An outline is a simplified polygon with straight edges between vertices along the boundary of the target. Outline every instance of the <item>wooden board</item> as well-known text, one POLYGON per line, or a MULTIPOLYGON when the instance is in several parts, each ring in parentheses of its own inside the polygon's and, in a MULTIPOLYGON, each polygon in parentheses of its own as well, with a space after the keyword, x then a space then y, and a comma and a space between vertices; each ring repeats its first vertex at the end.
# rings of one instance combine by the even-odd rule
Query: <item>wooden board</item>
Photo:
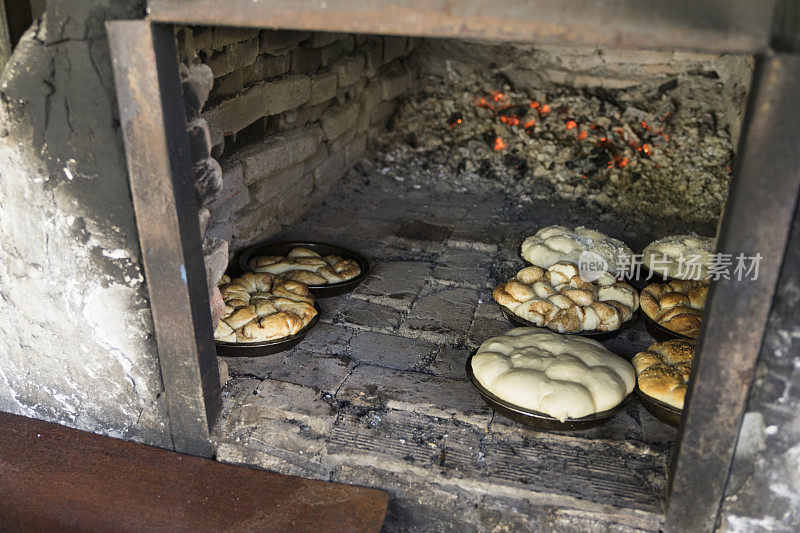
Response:
POLYGON ((55 424, 0 412, 0 530, 7 531, 218 531, 379 531, 385 514, 389 495, 376 490, 305 479, 221 463, 80 431, 55 424))

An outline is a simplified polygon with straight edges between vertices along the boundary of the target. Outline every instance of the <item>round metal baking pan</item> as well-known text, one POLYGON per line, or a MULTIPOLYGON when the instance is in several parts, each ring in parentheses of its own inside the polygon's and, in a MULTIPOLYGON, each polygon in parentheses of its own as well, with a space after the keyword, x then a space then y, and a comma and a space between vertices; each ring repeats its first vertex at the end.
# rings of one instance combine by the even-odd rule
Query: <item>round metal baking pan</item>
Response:
POLYGON ((275 255, 286 256, 294 247, 305 247, 323 256, 334 255, 353 260, 358 264, 361 270, 360 274, 347 281, 322 285, 307 285, 316 298, 324 298, 338 296, 352 291, 366 278, 370 271, 370 263, 364 256, 348 249, 334 245, 309 241, 291 241, 293 242, 261 243, 257 244, 245 250, 239 257, 239 267, 245 272, 250 271, 249 260, 253 257, 261 255, 275 255))
POLYGON ((567 419, 563 422, 549 415, 540 412, 515 405, 498 397, 486 389, 478 380, 474 374, 471 363, 476 351, 466 361, 466 374, 481 396, 490 408, 508 418, 534 428, 553 431, 577 431, 590 429, 601 425, 611 420, 629 402, 633 395, 632 393, 628 395, 616 406, 608 410, 576 419, 567 419))
POLYGON ((645 408, 656 418, 674 427, 679 427, 681 420, 682 410, 671 406, 647 395, 641 391, 637 384, 636 392, 645 408))
POLYGON ((297 345, 303 338, 317 323, 321 314, 321 307, 315 302, 317 313, 309 322, 309 323, 296 333, 290 336, 272 340, 252 343, 239 343, 215 341, 216 350, 217 356, 230 357, 256 357, 269 355, 285 351, 297 345))
POLYGON ((683 339, 691 341, 696 341, 694 337, 687 336, 671 330, 659 324, 655 321, 646 313, 642 311, 645 321, 645 326, 649 334, 658 341, 665 341, 673 339, 683 339))
MULTIPOLYGON (((576 335, 588 337, 598 341, 605 340, 613 337, 621 331, 629 327, 636 322, 638 315, 638 309, 634 313, 631 319, 623 323, 616 330, 606 331, 600 331, 596 330, 590 331, 570 332, 560 333, 554 330, 547 328, 543 328, 553 332, 565 335, 576 335)), ((542 327, 537 325, 518 316, 504 306, 500 305, 504 314, 511 324, 520 327, 542 327)))

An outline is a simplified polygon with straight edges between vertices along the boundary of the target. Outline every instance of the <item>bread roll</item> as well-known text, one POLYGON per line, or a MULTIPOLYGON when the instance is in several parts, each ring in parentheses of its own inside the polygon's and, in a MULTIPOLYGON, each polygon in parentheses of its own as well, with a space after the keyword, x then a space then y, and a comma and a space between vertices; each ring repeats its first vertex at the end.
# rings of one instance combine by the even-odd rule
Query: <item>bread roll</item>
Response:
POLYGON ((632 318, 639 305, 639 294, 627 283, 616 281, 609 283, 605 276, 593 282, 579 278, 576 265, 561 261, 545 269, 536 266, 523 269, 511 280, 494 288, 493 298, 510 312, 538 326, 543 326, 562 333, 576 333, 582 331, 613 331, 632 318))

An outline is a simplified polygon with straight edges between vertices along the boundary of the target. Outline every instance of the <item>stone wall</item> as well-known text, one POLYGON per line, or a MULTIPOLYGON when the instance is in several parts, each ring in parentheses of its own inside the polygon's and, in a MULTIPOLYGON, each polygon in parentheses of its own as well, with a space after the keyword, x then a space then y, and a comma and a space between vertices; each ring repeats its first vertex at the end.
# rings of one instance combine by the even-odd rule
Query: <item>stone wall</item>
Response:
POLYGON ((229 241, 235 250, 272 234, 294 219, 329 190, 342 175, 365 154, 368 146, 394 112, 396 99, 415 87, 415 79, 403 58, 419 43, 414 38, 246 29, 197 27, 180 29, 178 33, 184 61, 206 63, 214 73, 214 87, 203 115, 210 127, 214 154, 221 160, 223 168, 223 191, 211 206, 212 218, 207 235, 229 241))

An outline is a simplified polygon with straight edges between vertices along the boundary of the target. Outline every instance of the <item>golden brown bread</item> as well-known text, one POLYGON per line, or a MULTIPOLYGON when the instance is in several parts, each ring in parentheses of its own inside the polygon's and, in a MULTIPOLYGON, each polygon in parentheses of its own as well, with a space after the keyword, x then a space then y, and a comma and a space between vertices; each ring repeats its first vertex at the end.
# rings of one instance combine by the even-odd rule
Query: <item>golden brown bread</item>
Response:
POLYGON ((649 317, 664 327, 673 331, 692 338, 696 338, 699 328, 708 288, 708 281, 672 280, 666 283, 653 283, 643 289, 640 298, 642 308, 649 317))
POLYGON ((678 409, 683 409, 685 395, 690 374, 694 348, 694 341, 682 339, 675 339, 653 344, 646 351, 638 353, 632 360, 637 376, 639 388, 644 394, 678 409))
POLYGON ((333 255, 323 257, 317 253, 305 247, 295 247, 285 256, 257 256, 250 259, 248 265, 252 271, 274 274, 281 279, 299 281, 309 285, 323 285, 347 281, 359 275, 362 271, 357 262, 333 255))
POLYGON ((219 287, 226 307, 220 322, 215 331, 215 339, 219 341, 245 343, 265 341, 293 335, 308 324, 317 313, 314 303, 314 299, 306 285, 295 280, 276 279, 273 273, 248 273, 232 280, 228 278, 228 283, 219 287))
POLYGON ((499 285, 493 292, 494 299, 501 305, 516 315, 540 327, 546 327, 561 333, 599 330, 610 331, 617 329, 626 321, 631 319, 639 304, 638 293, 628 284, 616 281, 610 274, 592 282, 582 279, 575 264, 560 260, 546 269, 535 266, 524 268, 513 278, 506 283, 499 285))

